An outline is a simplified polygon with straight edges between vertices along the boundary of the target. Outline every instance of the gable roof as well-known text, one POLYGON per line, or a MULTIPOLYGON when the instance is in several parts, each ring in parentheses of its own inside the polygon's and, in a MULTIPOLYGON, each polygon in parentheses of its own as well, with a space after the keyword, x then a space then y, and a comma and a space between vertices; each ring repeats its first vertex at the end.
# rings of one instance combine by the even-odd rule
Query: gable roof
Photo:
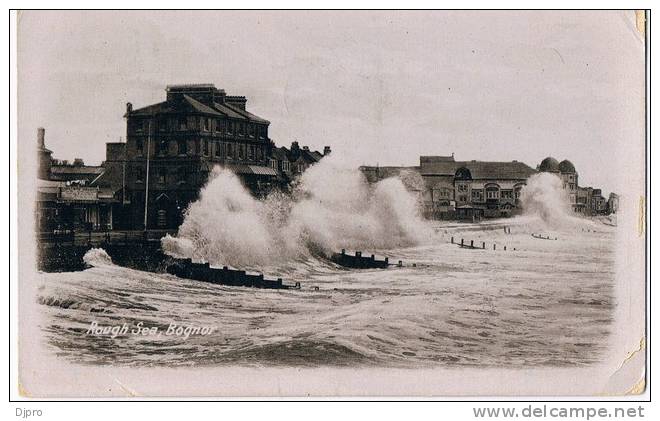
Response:
POLYGON ((247 111, 234 106, 228 103, 221 104, 217 102, 213 102, 212 106, 207 105, 197 100, 186 94, 182 94, 183 101, 166 101, 136 109, 124 115, 124 117, 133 116, 149 116, 157 114, 174 113, 182 111, 182 106, 190 107, 190 111, 196 112, 202 114, 218 116, 224 116, 235 119, 251 121, 269 125, 269 121, 247 111))
POLYGON ((449 160, 443 161, 439 160, 428 164, 423 162, 420 168, 420 174, 430 176, 434 175, 441 176, 454 176, 458 168, 465 167, 470 171, 472 179, 526 179, 537 171, 522 162, 514 161, 507 162, 487 161, 453 161, 449 160))

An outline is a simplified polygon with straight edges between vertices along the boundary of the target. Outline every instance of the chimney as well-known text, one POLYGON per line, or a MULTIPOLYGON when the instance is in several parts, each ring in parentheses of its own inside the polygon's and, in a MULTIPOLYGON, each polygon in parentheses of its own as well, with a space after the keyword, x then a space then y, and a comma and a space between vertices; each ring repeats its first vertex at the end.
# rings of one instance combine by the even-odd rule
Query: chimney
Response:
POLYGON ((303 150, 305 151, 309 151, 309 147, 307 146, 303 146, 303 150))
POLYGON ((38 143, 38 147, 43 149, 44 147, 45 149, 45 130, 43 127, 39 127, 37 131, 38 143))
POLYGON ((324 148, 323 155, 326 156, 330 154, 331 153, 331 149, 330 146, 325 146, 324 148))

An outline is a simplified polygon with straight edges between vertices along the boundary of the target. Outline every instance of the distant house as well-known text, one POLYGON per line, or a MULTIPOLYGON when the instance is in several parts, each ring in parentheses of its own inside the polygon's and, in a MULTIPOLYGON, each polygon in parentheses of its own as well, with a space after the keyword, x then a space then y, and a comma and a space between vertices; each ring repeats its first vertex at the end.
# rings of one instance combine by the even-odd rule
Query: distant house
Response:
MULTIPOLYGON (((289 161, 290 161, 293 174, 301 174, 308 168, 321 160, 324 156, 324 154, 317 151, 313 151, 307 146, 300 147, 298 142, 294 141, 291 145, 288 155, 289 161)), ((324 150, 325 155, 330 153, 330 149, 327 145, 324 150)))
POLYGON ((37 202, 35 208, 35 219, 37 230, 43 232, 84 230, 106 230, 113 229, 113 208, 117 201, 112 187, 102 187, 93 184, 104 172, 104 166, 86 166, 82 160, 76 159, 71 165, 66 161, 60 161, 52 159, 52 152, 45 147, 45 132, 44 128, 39 128, 37 134, 37 151, 39 158, 39 165, 37 185, 37 202))
POLYGON ((456 218, 463 219, 477 219, 484 217, 508 216, 519 209, 520 192, 527 179, 537 171, 522 162, 514 161, 504 162, 482 161, 458 161, 452 156, 420 156, 420 166, 412 167, 369 167, 365 166, 360 168, 368 180, 373 182, 399 174, 403 171, 416 171, 423 180, 423 189, 419 192, 426 217, 434 219, 456 218))

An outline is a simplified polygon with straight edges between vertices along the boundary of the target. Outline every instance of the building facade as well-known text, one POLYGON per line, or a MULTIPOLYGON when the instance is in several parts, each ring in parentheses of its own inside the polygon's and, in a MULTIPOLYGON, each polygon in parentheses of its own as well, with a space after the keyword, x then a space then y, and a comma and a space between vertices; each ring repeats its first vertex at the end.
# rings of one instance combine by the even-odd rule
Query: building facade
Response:
POLYGON ((414 167, 360 167, 369 182, 373 182, 393 176, 399 176, 406 171, 419 174, 423 181, 423 186, 411 186, 413 191, 418 191, 425 216, 430 219, 468 219, 475 220, 485 217, 500 217, 514 215, 519 209, 520 192, 529 177, 537 171, 521 162, 516 161, 504 162, 482 161, 458 161, 452 156, 420 156, 420 166, 414 167))
POLYGON ((276 183, 278 174, 269 165, 271 153, 274 146, 268 135, 269 122, 247 111, 245 97, 225 95, 225 91, 209 84, 167 86, 165 101, 135 110, 128 103, 125 116, 127 123, 125 158, 125 199, 130 208, 130 226, 143 229, 146 205, 146 229, 175 228, 182 222, 183 212, 189 203, 195 200, 215 165, 227 167, 240 176, 246 186, 256 195, 266 191, 276 183))

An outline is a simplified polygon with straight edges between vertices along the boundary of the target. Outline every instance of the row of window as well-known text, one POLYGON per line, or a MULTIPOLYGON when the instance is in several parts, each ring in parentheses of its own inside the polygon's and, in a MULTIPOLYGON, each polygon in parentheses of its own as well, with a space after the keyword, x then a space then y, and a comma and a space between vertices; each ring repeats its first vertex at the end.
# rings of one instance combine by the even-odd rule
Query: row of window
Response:
MULTIPOLYGON (((281 170, 285 172, 289 172, 290 170, 290 162, 286 160, 282 162, 282 166, 281 170)), ((270 159, 270 160, 269 164, 271 168, 277 171, 279 170, 278 165, 278 161, 275 159, 270 159)))
MULTIPOLYGON (((255 160, 262 160, 265 156, 264 148, 262 146, 249 144, 239 144, 232 142, 224 142, 204 139, 199 141, 194 141, 195 151, 195 155, 203 154, 205 156, 214 156, 220 158, 232 158, 255 160)), ((159 139, 155 145, 155 153, 159 156, 167 156, 170 151, 170 144, 172 141, 165 139, 159 139)), ((188 155, 188 141, 184 139, 176 140, 176 155, 188 155)), ((144 140, 138 138, 136 141, 136 151, 138 155, 144 154, 144 140)))
POLYGON ((230 120, 205 117, 191 116, 181 116, 179 117, 160 117, 156 119, 157 125, 156 131, 150 128, 151 120, 149 119, 135 120, 131 125, 132 129, 138 133, 147 133, 151 131, 155 131, 164 132, 198 130, 208 132, 212 132, 223 133, 229 135, 237 134, 239 136, 246 136, 252 138, 267 139, 267 126, 258 124, 230 120))
MULTIPOLYGON (((484 199, 489 200, 496 200, 500 199, 510 200, 514 199, 519 200, 521 189, 518 188, 513 190, 501 190, 496 187, 487 187, 485 190, 481 189, 471 189, 471 198, 473 202, 482 202, 484 199)), ((458 201, 463 202, 468 202, 468 186, 464 184, 458 184, 456 187, 458 201)), ((441 199, 449 199, 451 190, 447 189, 438 190, 434 191, 434 198, 441 199)))
MULTIPOLYGON (((150 171, 151 176, 155 175, 157 184, 166 184, 172 181, 176 181, 179 183, 185 183, 189 181, 189 170, 185 167, 180 167, 174 171, 170 173, 167 168, 160 168, 152 172, 150 171), (169 177, 174 177, 173 179, 169 177)), ((145 172, 144 168, 140 167, 136 167, 134 171, 135 171, 135 178, 136 182, 140 183, 144 182, 144 178, 145 172)))

